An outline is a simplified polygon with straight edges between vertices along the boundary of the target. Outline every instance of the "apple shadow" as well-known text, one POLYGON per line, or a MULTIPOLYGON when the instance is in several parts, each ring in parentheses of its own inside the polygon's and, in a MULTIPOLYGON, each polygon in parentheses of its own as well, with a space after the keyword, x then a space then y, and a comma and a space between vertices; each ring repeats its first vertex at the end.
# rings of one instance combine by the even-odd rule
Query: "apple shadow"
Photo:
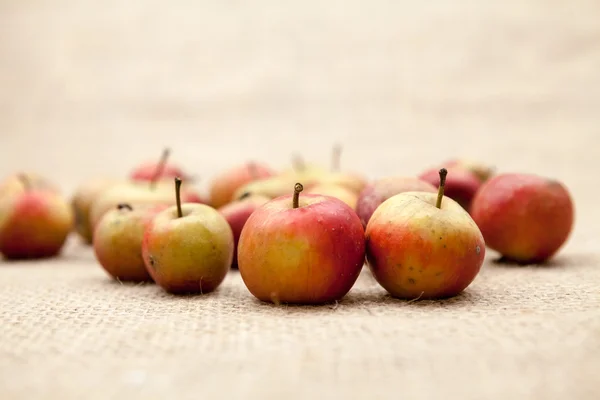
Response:
POLYGON ((559 269, 584 264, 590 258, 583 254, 571 254, 569 255, 565 254, 563 255, 559 255, 543 262, 535 262, 531 263, 523 262, 519 262, 503 256, 501 256, 491 260, 491 264, 496 267, 511 269, 515 268, 518 269, 524 268, 539 269, 559 269))

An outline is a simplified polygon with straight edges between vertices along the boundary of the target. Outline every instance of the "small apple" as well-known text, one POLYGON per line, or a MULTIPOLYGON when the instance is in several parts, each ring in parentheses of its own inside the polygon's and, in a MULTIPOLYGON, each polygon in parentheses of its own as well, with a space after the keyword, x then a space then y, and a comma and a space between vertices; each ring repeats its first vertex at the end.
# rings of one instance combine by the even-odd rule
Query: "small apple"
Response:
MULTIPOLYGON (((455 166, 446 168, 448 172, 448 175, 445 186, 445 195, 459 203, 465 210, 469 211, 472 200, 482 183, 480 179, 472 172, 462 167, 455 166)), ((438 169, 429 169, 421 174, 418 178, 436 186, 440 184, 438 169)))
POLYGON ((367 185, 359 194, 356 206, 356 211, 365 228, 373 213, 379 205, 389 198, 397 194, 405 192, 414 191, 430 192, 434 193, 438 191, 433 185, 429 183, 414 177, 397 176, 393 176, 379 179, 367 185))
POLYGON ((448 167, 460 167, 466 169, 471 172, 479 178, 481 182, 484 182, 493 176, 495 172, 495 168, 494 167, 475 160, 465 159, 454 159, 450 160, 444 164, 448 167))
MULTIPOLYGON (((172 184, 163 180, 155 183, 129 182, 114 185, 102 192, 91 205, 89 218, 93 233, 96 225, 107 211, 115 208, 118 204, 127 203, 132 206, 145 205, 175 205, 175 200, 172 194, 172 184)), ((185 189, 181 194, 184 202, 191 203, 196 202, 199 195, 192 189, 185 189)))
POLYGON ((97 225, 93 237, 93 249, 97 260, 107 273, 115 279, 122 281, 143 282, 152 280, 144 264, 141 247, 144 233, 147 226, 153 217, 159 212, 165 209, 167 205, 155 206, 139 206, 134 209, 131 205, 124 203, 118 205, 115 209, 107 211, 97 225))
POLYGON ((345 296, 356 281, 364 263, 365 251, 364 230, 355 212, 341 200, 331 197, 311 194, 298 196, 303 189, 302 184, 296 183, 293 195, 285 195, 270 201, 259 208, 249 217, 241 233, 238 249, 238 267, 242 278, 249 291, 259 300, 276 303, 318 304, 338 300, 345 296))
POLYGON ((100 178, 86 182, 77 188, 71 200, 71 205, 73 209, 75 217, 75 229, 79 236, 83 239, 84 243, 88 244, 92 244, 92 235, 93 233, 90 221, 90 211, 92 204, 96 198, 100 196, 102 192, 115 185, 122 182, 116 179, 100 178))
POLYGON ((335 184, 331 184, 321 183, 322 184, 317 184, 311 187, 305 192, 308 194, 317 194, 325 196, 329 196, 334 197, 341 200, 354 210, 358 199, 358 195, 353 191, 343 186, 335 184))
POLYGON ((170 148, 165 148, 159 161, 148 161, 144 162, 133 169, 130 174, 130 179, 134 181, 149 182, 154 182, 165 179, 169 181, 175 177, 186 176, 181 168, 176 165, 167 163, 170 155, 170 148))
POLYGON ((531 174, 515 173, 505 173, 493 177, 484 184, 475 196, 471 209, 471 213, 482 232, 488 247, 498 252, 507 259, 525 264, 532 263, 541 263, 552 257, 561 248, 568 238, 572 230, 574 222, 574 206, 572 198, 566 187, 559 181, 531 174))
POLYGON ((0 184, 0 196, 14 194, 23 192, 27 189, 40 189, 52 191, 58 194, 61 191, 55 183, 35 172, 23 172, 11 175, 5 178, 0 184), (28 187, 25 187, 24 180, 26 180, 28 187))
POLYGON ((376 209, 368 223, 366 230, 366 245, 367 263, 377 282, 393 296, 398 298, 411 299, 421 298, 425 299, 444 298, 457 295, 469 286, 479 272, 485 256, 485 244, 482 234, 469 214, 455 201, 443 195, 446 170, 440 169, 440 185, 438 194, 427 192, 404 192, 389 198, 376 209))
POLYGON ((231 202, 219 208, 218 210, 225 218, 228 222, 232 230, 234 237, 234 254, 232 262, 232 267, 237 268, 237 246, 242 229, 250 215, 258 208, 270 200, 269 197, 258 195, 252 195, 251 193, 247 193, 239 199, 231 202))
POLYGON ((30 186, 26 176, 21 176, 24 188, 23 192, 0 196, 0 252, 8 259, 42 258, 55 256, 60 252, 72 228, 74 219, 73 213, 67 201, 59 194, 51 190, 41 189, 30 186))
POLYGON ((210 203, 213 207, 218 208, 236 199, 235 193, 241 187, 253 182, 273 176, 274 172, 271 168, 264 164, 253 162, 249 162, 225 171, 215 177, 210 189, 210 203))
POLYGON ((145 232, 142 244, 142 254, 147 270, 157 284, 169 293, 182 294, 208 293, 216 289, 223 281, 231 266, 234 248, 233 233, 226 219, 215 209, 207 205, 195 203, 181 204, 180 188, 181 180, 175 177, 176 189, 176 204, 158 213, 150 223, 145 232))

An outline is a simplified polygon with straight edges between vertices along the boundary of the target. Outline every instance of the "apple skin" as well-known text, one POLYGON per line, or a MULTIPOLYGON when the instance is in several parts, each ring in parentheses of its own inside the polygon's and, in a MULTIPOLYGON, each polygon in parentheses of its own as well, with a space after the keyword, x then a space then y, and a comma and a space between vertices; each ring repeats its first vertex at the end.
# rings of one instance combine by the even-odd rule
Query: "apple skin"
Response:
MULTIPOLYGON (((154 161, 147 161, 134 168, 130 173, 129 178, 134 181, 139 182, 151 182, 153 179, 160 162, 154 161)), ((180 166, 170 163, 166 163, 158 179, 161 180, 172 182, 172 178, 179 177, 185 180, 187 176, 180 166)))
POLYGON ((359 195, 356 206, 356 211, 364 227, 366 226, 373 213, 379 205, 389 198, 399 193, 411 191, 419 191, 436 193, 438 189, 429 183, 414 177, 396 176, 392 176, 379 179, 369 184, 363 189, 359 195))
MULTIPOLYGON (((444 195, 451 198, 460 204, 465 210, 469 211, 473 199, 476 193, 482 184, 481 180, 473 173, 466 169, 461 167, 454 166, 446 168, 448 172, 445 184, 445 190, 444 195)), ((434 168, 426 171, 419 175, 419 179, 426 181, 436 187, 439 186, 440 181, 439 174, 439 168, 434 168)))
POLYGON ((156 215, 145 231, 142 246, 142 255, 147 269, 154 281, 168 293, 177 294, 200 294, 212 292, 222 283, 231 267, 234 248, 233 233, 226 219, 216 210, 208 205, 187 203, 182 205, 183 217, 177 219, 177 206, 171 206, 156 215))
POLYGON ((270 198, 258 195, 249 195, 248 197, 231 202, 219 208, 218 210, 225 218, 229 224, 232 230, 234 238, 234 253, 232 263, 232 268, 237 268, 237 248, 241 232, 247 220, 254 211, 264 204, 271 200, 270 198))
POLYGON ((567 240, 572 230, 574 222, 574 203, 568 190, 561 182, 532 174, 514 173, 506 173, 494 176, 482 186, 475 197, 471 210, 473 218, 480 228, 489 248, 495 250, 508 259, 520 263, 541 263, 554 256, 567 240))
POLYGON ((61 250, 67 238, 73 227, 74 219, 72 210, 68 202, 60 195, 49 190, 37 189, 29 189, 20 193, 0 197, 0 252, 8 259, 23 259, 44 258, 56 256, 61 250))
POLYGON ((285 195, 290 192, 290 187, 294 188, 294 183, 298 182, 293 176, 276 175, 247 183, 239 187, 233 195, 233 199, 238 199, 247 194, 258 195, 267 197, 271 199, 285 195))
POLYGON ((366 228, 366 245, 367 263, 377 282, 394 297, 405 299, 434 299, 451 297, 457 295, 470 285, 479 272, 485 256, 485 244, 482 234, 469 214, 456 201, 444 196, 440 210, 435 207, 437 194, 425 192, 406 192, 394 196, 382 203, 373 214, 366 228))
POLYGON ((365 251, 364 230, 355 212, 341 200, 332 197, 310 194, 301 194, 299 198, 299 208, 293 208, 292 195, 285 195, 272 200, 259 208, 248 219, 240 237, 238 251, 238 267, 242 278, 249 291, 258 299, 265 302, 299 304, 320 304, 338 300, 345 296, 355 283, 364 264, 365 251))
POLYGON ((47 190, 55 193, 60 194, 60 188, 53 182, 39 174, 34 172, 25 172, 21 173, 17 173, 6 177, 0 184, 0 196, 17 194, 25 191, 26 189, 22 179, 26 179, 27 184, 30 188, 47 190))
POLYGON ((478 177, 481 182, 485 182, 494 175, 495 171, 494 167, 478 161, 467 159, 452 159, 443 164, 446 168, 451 167, 458 167, 463 168, 469 171, 478 177))
POLYGON ((114 279, 122 281, 141 282, 153 281, 145 266, 142 256, 142 242, 145 230, 152 219, 157 213, 167 208, 166 204, 159 206, 141 206, 134 208, 118 207, 105 213, 96 227, 93 237, 93 249, 97 260, 106 272, 114 279))
POLYGON ((251 182, 273 176, 275 173, 270 167, 264 164, 256 162, 249 162, 224 171, 213 178, 210 190, 210 203, 214 208, 218 208, 230 202, 235 199, 234 195, 239 188, 251 182))
POLYGON ((120 180, 105 178, 99 178, 88 181, 77 188, 71 200, 71 205, 73 209, 75 218, 75 230, 85 244, 91 244, 93 233, 90 218, 91 207, 96 198, 100 196, 102 192, 115 185, 121 183, 120 180))
POLYGON ((355 209, 358 198, 357 194, 346 187, 334 184, 328 184, 324 183, 313 186, 304 193, 309 194, 316 194, 334 197, 339 199, 346 203, 350 208, 355 209))

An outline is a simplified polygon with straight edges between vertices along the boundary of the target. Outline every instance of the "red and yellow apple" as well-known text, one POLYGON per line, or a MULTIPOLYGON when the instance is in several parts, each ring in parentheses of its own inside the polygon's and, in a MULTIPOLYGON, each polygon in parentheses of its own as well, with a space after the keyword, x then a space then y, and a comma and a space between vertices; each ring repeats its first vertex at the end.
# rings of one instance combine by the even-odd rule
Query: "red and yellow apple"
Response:
POLYGON ((532 174, 514 173, 505 173, 493 177, 484 184, 475 196, 471 209, 471 213, 482 232, 488 247, 498 252, 507 259, 521 263, 541 263, 554 256, 567 240, 572 230, 574 222, 574 204, 568 189, 559 181, 532 174))
POLYGON ((238 266, 242 279, 252 295, 265 302, 307 304, 326 303, 343 298, 355 283, 364 263, 365 244, 363 227, 355 212, 341 200, 331 197, 311 194, 300 196, 302 185, 296 184, 294 194, 282 196, 268 202, 252 213, 242 230, 238 248, 238 266))
MULTIPOLYGON (((459 203, 465 210, 469 211, 472 200, 482 183, 482 181, 474 173, 462 167, 455 166, 446 168, 448 172, 447 179, 445 185, 445 196, 449 197, 459 203)), ((440 179, 438 173, 439 169, 434 168, 426 171, 419 175, 419 179, 423 180, 437 187, 440 183, 440 179)))
POLYGON ((349 206, 350 208, 355 209, 358 197, 356 193, 345 187, 335 184, 328 184, 322 183, 310 187, 306 192, 308 194, 316 194, 324 196, 329 196, 334 197, 341 200, 349 206))
POLYGON ((157 161, 146 161, 135 167, 130 173, 130 179, 134 181, 147 182, 155 182, 161 180, 168 180, 170 183, 173 178, 178 177, 183 178, 187 180, 189 178, 180 166, 167 162, 170 155, 170 149, 164 149, 160 159, 157 161))
POLYGON ((240 188, 252 182, 268 178, 274 175, 274 171, 265 164, 254 162, 248 162, 223 172, 214 177, 210 190, 210 203, 213 207, 218 208, 238 198, 240 194, 236 197, 236 192, 240 188))

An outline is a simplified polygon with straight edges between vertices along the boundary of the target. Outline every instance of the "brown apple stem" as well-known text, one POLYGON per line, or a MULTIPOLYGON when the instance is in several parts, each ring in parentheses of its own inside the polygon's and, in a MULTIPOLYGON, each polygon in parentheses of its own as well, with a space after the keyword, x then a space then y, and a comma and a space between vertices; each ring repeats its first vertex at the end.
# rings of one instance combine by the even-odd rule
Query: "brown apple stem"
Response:
POLYGON ((305 162, 302 156, 298 154, 294 154, 292 158, 293 169, 297 172, 302 172, 305 170, 306 166, 305 162))
POLYGON ((120 210, 125 209, 129 211, 132 211, 133 209, 131 205, 127 203, 121 203, 116 207, 120 210))
POLYGON ((32 187, 30 179, 28 178, 26 174, 22 173, 18 175, 18 178, 21 182, 22 183, 25 190, 25 191, 29 191, 32 187))
POLYGON ((303 185, 300 183, 296 183, 294 188, 293 203, 293 208, 295 209, 299 207, 299 195, 303 190, 303 185))
POLYGON ((259 175, 257 166, 255 162, 251 161, 247 163, 247 165, 250 176, 252 180, 257 180, 259 179, 259 175))
POLYGON ((439 170, 440 182, 438 190, 438 194, 437 198, 436 205, 437 208, 441 208, 442 201, 444 194, 444 190, 447 173, 447 169, 443 168, 439 170))
POLYGON ((161 176, 163 172, 170 154, 170 150, 169 148, 165 148, 157 165, 155 169, 154 174, 152 178, 150 183, 150 187, 153 189, 161 176))
POLYGON ((250 192, 245 192, 237 198, 239 199, 237 200, 242 200, 247 198, 251 196, 253 194, 250 192))
POLYGON ((332 152, 332 171, 336 172, 340 171, 342 147, 342 145, 338 143, 334 145, 332 152))
POLYGON ((180 196, 182 180, 178 177, 176 177, 175 180, 176 201, 177 211, 177 215, 180 219, 183 215, 181 205, 181 194, 180 196))

